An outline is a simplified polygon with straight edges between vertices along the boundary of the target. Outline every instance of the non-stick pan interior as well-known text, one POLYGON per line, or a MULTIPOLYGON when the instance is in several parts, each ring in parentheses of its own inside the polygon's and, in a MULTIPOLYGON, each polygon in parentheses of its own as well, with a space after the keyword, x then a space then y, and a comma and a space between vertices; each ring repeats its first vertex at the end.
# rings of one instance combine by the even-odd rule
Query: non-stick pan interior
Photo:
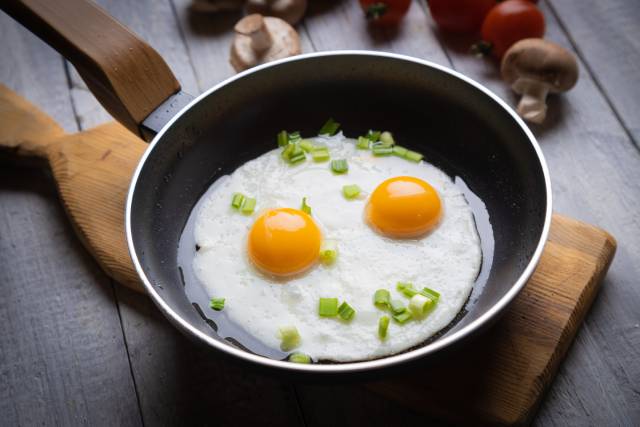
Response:
POLYGON ((131 207, 132 238, 139 261, 149 281, 168 305, 178 314, 207 335, 215 336, 185 296, 177 264, 178 241, 192 208, 203 193, 217 177, 231 172, 245 162, 275 147, 277 132, 283 129, 297 130, 313 136, 328 117, 336 118, 347 135, 358 136, 371 128, 391 130, 401 144, 424 153, 427 160, 455 177, 460 177, 486 205, 494 234, 495 246, 488 281, 467 314, 448 334, 463 328, 496 304, 512 287, 530 261, 543 232, 547 203, 544 171, 526 132, 506 109, 479 88, 441 69, 398 57, 357 54, 342 54, 311 57, 285 62, 247 74, 210 92, 174 122, 160 137, 139 174, 131 207))

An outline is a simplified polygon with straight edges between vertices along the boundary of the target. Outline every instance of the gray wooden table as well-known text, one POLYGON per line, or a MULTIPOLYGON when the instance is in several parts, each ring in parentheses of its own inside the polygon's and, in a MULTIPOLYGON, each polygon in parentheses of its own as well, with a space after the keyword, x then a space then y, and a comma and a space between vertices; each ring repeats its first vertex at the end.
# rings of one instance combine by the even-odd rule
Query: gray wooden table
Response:
MULTIPOLYGON (((48 173, 16 164, 11 158, 0 157, 0 425, 202 425, 206 424, 307 425, 399 425, 425 423, 424 417, 354 385, 319 386, 295 385, 255 375, 212 358, 210 353, 190 343, 165 321, 149 300, 112 282, 102 273, 75 238, 57 198, 54 185, 48 173)), ((549 0, 540 2, 547 20, 547 37, 574 51, 580 57, 581 77, 577 87, 564 97, 551 99, 549 123, 534 127, 552 171, 555 210, 608 229, 619 241, 619 250, 603 287, 540 410, 535 425, 640 425, 640 44, 640 2, 636 0, 549 0)), ((437 33, 422 1, 414 3, 399 34, 366 32, 356 0, 310 0, 315 5, 299 28, 305 51, 340 49, 371 49, 400 52, 450 66, 483 83, 513 104, 515 98, 500 81, 492 64, 467 55, 460 42, 437 33)), ((233 14, 204 18, 188 13, 188 0, 101 0, 102 6, 152 44, 170 64, 186 91, 195 95, 234 73, 227 61, 231 27, 239 16, 233 14)), ((66 61, 0 11, 0 81, 38 105, 71 132, 110 120, 66 61)))

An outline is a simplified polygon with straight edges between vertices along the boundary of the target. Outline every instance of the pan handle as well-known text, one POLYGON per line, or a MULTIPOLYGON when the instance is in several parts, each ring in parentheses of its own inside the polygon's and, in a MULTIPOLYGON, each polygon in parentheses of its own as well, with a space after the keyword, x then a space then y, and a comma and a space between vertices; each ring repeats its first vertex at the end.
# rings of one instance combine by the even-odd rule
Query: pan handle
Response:
POLYGON ((76 68, 93 94, 112 116, 134 133, 141 135, 140 124, 157 108, 180 90, 180 86, 167 64, 156 51, 95 4, 87 0, 2 0, 0 4, 2 9, 68 59, 76 68))

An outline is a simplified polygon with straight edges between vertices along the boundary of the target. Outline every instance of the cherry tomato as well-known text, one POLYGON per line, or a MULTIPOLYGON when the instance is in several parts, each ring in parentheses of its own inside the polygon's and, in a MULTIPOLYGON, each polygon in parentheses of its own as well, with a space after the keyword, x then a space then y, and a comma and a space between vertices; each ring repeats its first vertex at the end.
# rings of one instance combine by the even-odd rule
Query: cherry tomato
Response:
POLYGON ((484 42, 494 56, 499 59, 513 44, 522 39, 529 38, 542 38, 545 31, 545 20, 541 11, 531 1, 525 0, 506 0, 493 7, 486 16, 481 29, 481 34, 484 42))
POLYGON ((359 0, 360 5, 365 13, 368 20, 372 23, 378 25, 394 25, 398 24, 407 12, 411 4, 412 0, 359 0))
POLYGON ((487 13, 497 4, 497 0, 428 0, 428 5, 434 20, 441 29, 447 31, 461 33, 471 33, 478 32, 487 13))

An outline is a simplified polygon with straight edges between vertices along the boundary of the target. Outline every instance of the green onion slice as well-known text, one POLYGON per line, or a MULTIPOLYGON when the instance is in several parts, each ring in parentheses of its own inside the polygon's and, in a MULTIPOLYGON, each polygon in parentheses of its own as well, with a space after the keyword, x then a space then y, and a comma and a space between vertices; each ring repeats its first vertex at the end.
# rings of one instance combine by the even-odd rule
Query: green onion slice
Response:
POLYGON ((342 191, 345 198, 349 199, 353 199, 360 195, 361 191, 360 187, 357 185, 353 184, 351 185, 347 185, 343 186, 342 191))
POLYGON ((346 321, 348 321, 352 319, 355 314, 355 310, 346 302, 343 302, 338 308, 338 313, 339 317, 346 321))
POLYGON ((384 340, 386 337, 390 319, 389 318, 388 316, 383 316, 379 319, 378 328, 378 335, 380 339, 384 340))
POLYGON ((234 193, 232 199, 231 206, 235 209, 240 209, 240 208, 244 202, 245 196, 240 193, 234 193))
POLYGON ((305 156, 304 152, 302 152, 298 154, 290 157, 289 162, 292 165, 294 165, 304 161, 306 158, 306 154, 305 156))
POLYGON ((413 288, 413 284, 412 283, 404 282, 398 282, 397 285, 397 290, 407 297, 411 298, 412 297, 419 292, 413 288))
POLYGON ((288 136, 288 142, 291 143, 296 143, 300 141, 301 140, 301 136, 299 131, 297 131, 290 133, 288 136))
POLYGON ((211 308, 216 311, 220 311, 223 310, 225 303, 225 298, 212 298, 210 301, 210 308, 211 308))
POLYGON ((379 131, 368 130, 367 137, 371 142, 375 142, 379 141, 381 134, 381 132, 379 131))
POLYGON ((393 154, 399 157, 405 158, 405 157, 409 150, 403 147, 398 145, 394 145, 393 148, 393 154))
POLYGON ((390 303, 390 307, 393 314, 398 314, 404 312, 406 309, 402 301, 398 300, 391 300, 390 303))
POLYGON ((340 126, 340 124, 336 122, 331 118, 322 126, 322 127, 319 132, 319 135, 327 135, 332 136, 336 134, 340 126))
POLYGON ((387 146, 393 146, 395 143, 393 136, 390 132, 386 131, 381 133, 380 137, 380 141, 386 145, 387 146))
POLYGON ((375 157, 376 156, 388 156, 392 154, 393 154, 393 147, 379 146, 373 146, 372 151, 375 157))
POLYGON ((423 158, 424 157, 423 155, 419 153, 414 151, 408 150, 404 157, 405 157, 405 159, 415 162, 420 162, 423 158))
POLYGON ((401 324, 405 323, 412 318, 412 317, 411 313, 407 310, 406 310, 401 313, 397 314, 395 314, 392 316, 395 321, 401 324))
POLYGON ((361 149, 369 149, 370 144, 370 140, 366 137, 362 136, 359 136, 356 144, 356 148, 361 149))
POLYGON ((331 163, 331 167, 332 171, 338 174, 342 174, 347 172, 348 170, 348 164, 346 160, 344 159, 340 159, 336 160, 332 160, 331 163))
POLYGON ((257 199, 253 198, 245 197, 243 205, 242 203, 241 212, 244 214, 248 215, 253 213, 256 205, 256 200, 257 199))
POLYGON ((307 198, 305 197, 303 197, 301 206, 301 210, 309 215, 311 215, 312 209, 311 211, 311 207, 307 204, 307 198))
POLYGON ((338 313, 338 298, 319 298, 319 315, 322 317, 335 317, 338 313))
POLYGON ((301 339, 299 332, 295 326, 284 326, 279 328, 279 337, 281 341, 280 347, 282 351, 289 351, 299 346, 301 339))
POLYGON ((288 360, 291 362, 296 363, 307 364, 311 363, 311 357, 303 353, 292 353, 291 355, 290 353, 288 360))
POLYGON ((302 149, 306 152, 310 152, 314 150, 314 145, 312 141, 307 139, 302 139, 299 144, 302 149))
POLYGON ((425 287, 419 293, 429 298, 435 303, 439 302, 440 294, 438 292, 429 288, 425 287))
POLYGON ((277 142, 279 147, 283 147, 287 145, 289 142, 287 131, 283 130, 277 134, 277 142))
POLYGON ((425 296, 420 294, 415 294, 411 299, 409 303, 409 310, 414 318, 419 318, 425 315, 429 310, 432 306, 434 302, 429 298, 425 296))
POLYGON ((338 256, 338 251, 337 242, 330 240, 325 240, 321 243, 319 256, 321 262, 326 265, 330 265, 334 263, 338 256))
POLYGON ((312 152, 311 153, 312 159, 316 162, 321 162, 328 161, 330 158, 329 152, 328 148, 324 147, 320 148, 314 148, 312 152))
POLYGON ((379 289, 375 292, 374 297, 374 305, 379 308, 381 309, 385 309, 390 307, 390 294, 388 290, 384 289, 379 289))

